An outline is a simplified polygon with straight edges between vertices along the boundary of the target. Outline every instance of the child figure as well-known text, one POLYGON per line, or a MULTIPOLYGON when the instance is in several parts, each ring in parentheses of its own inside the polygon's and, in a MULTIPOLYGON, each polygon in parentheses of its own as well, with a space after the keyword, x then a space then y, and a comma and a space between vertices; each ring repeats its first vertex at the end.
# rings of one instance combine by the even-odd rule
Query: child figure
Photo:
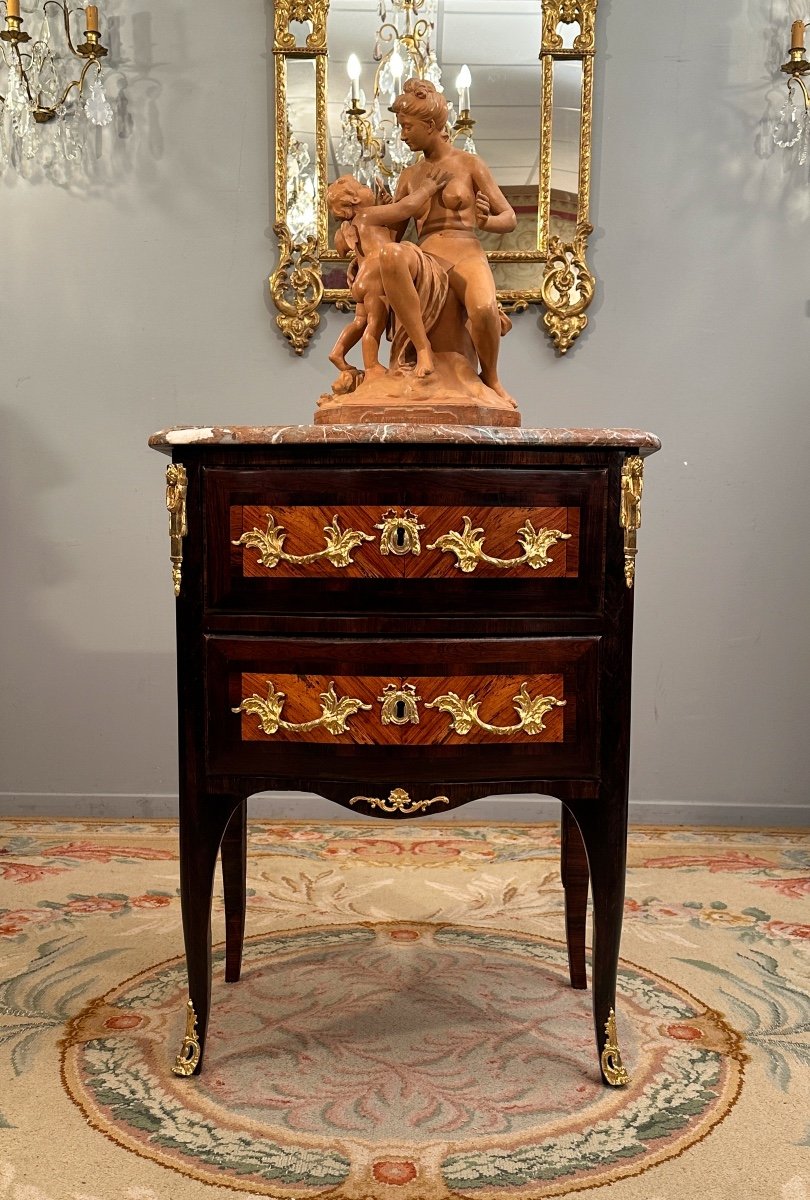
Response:
MULTIPOLYGON (((372 191, 349 174, 341 177, 327 189, 327 204, 332 215, 343 221, 334 243, 339 253, 354 256, 347 275, 352 297, 356 304, 354 319, 342 332, 328 358, 342 372, 333 389, 337 395, 352 391, 361 381, 386 373, 379 360, 379 347, 388 322, 391 305, 385 290, 380 259, 385 248, 396 242, 397 227, 424 210, 446 181, 438 170, 403 200, 376 205, 372 191), (348 363, 345 355, 361 340, 364 373, 348 363)), ((409 310, 409 327, 407 333, 416 351, 416 376, 423 377, 433 372, 434 364, 425 324, 418 312, 409 310)))

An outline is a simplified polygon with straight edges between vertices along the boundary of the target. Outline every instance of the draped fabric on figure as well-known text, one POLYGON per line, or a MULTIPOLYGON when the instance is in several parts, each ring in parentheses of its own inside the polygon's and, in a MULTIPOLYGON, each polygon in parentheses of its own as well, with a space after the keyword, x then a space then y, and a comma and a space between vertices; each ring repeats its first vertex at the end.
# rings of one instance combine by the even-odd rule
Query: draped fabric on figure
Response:
MULTIPOLYGON (((420 302, 425 330, 429 335, 442 314, 447 298, 449 287, 448 274, 446 270, 434 257, 422 250, 417 257, 417 264, 414 283, 420 302)), ((410 365, 416 362, 416 350, 403 325, 394 318, 393 323, 393 333, 390 362, 392 367, 410 365)))

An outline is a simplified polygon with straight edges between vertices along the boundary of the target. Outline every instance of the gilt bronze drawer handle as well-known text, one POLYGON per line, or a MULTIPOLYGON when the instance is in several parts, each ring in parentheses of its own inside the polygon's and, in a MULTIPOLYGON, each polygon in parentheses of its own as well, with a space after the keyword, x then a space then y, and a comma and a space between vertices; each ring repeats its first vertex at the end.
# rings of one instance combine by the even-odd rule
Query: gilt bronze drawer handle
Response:
POLYGON ((168 466, 166 472, 166 507, 169 513, 170 557, 172 564, 172 575, 175 598, 180 596, 183 554, 183 539, 188 533, 186 500, 187 494, 187 474, 183 464, 173 463, 168 466))
POLYGON ((478 714, 480 703, 472 692, 465 702, 454 692, 449 692, 426 704, 425 708, 435 708, 450 713, 452 731, 465 736, 475 726, 493 734, 506 735, 522 732, 531 737, 546 729, 542 717, 554 708, 564 706, 567 702, 552 696, 538 696, 532 700, 525 681, 512 701, 520 720, 515 724, 507 726, 496 726, 483 721, 478 714))
POLYGON ((380 543, 380 554, 402 556, 409 554, 417 556, 421 554, 421 546, 419 532, 426 527, 419 523, 418 516, 406 508, 405 514, 400 514, 394 509, 388 509, 382 516, 381 522, 374 527, 381 530, 380 543))
POLYGON ((373 535, 353 530, 341 530, 338 515, 334 516, 331 524, 324 527, 323 532, 327 545, 323 550, 303 555, 293 555, 284 551, 283 546, 288 532, 282 527, 276 525, 274 515, 268 511, 268 523, 265 532, 255 527, 231 543, 236 546, 243 545, 258 550, 258 561, 263 567, 274 568, 281 561, 292 564, 303 565, 326 559, 332 566, 343 568, 353 564, 352 551, 363 542, 375 540, 373 535))
POLYGON ((351 806, 361 803, 366 803, 372 808, 377 808, 386 813, 398 812, 404 815, 408 815, 425 810, 435 804, 450 804, 449 797, 442 795, 420 801, 412 800, 407 792, 401 788, 395 788, 390 793, 387 800, 365 796, 354 796, 349 802, 351 806))
POLYGON ((483 528, 473 528, 471 518, 463 516, 463 531, 444 534, 426 548, 452 552, 457 558, 456 567, 467 573, 475 571, 480 562, 500 568, 510 568, 525 564, 535 570, 547 566, 553 561, 548 554, 549 548, 557 542, 570 539, 572 535, 559 530, 543 528, 536 531, 528 518, 518 532, 517 539, 523 547, 523 555, 512 559, 495 558, 485 553, 483 545, 485 535, 483 528))
POLYGON ((245 698, 238 707, 231 710, 235 715, 242 712, 257 716, 264 734, 272 735, 280 729, 299 732, 306 732, 321 726, 327 729, 329 733, 336 736, 348 731, 348 719, 361 710, 370 710, 372 706, 350 696, 338 699, 333 681, 325 692, 320 694, 321 716, 306 722, 298 723, 285 721, 281 716, 287 694, 276 690, 272 681, 268 681, 266 700, 255 694, 245 698))

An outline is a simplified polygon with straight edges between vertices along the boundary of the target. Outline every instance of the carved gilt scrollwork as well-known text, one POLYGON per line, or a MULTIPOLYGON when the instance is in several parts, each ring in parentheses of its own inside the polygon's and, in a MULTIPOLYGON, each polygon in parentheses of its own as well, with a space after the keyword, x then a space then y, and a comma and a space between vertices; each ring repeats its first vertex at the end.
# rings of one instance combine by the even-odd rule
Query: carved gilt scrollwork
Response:
POLYGON ((517 539, 523 548, 522 555, 509 559, 493 557, 487 554, 483 548, 485 537, 483 528, 473 528, 471 519, 464 515, 462 532, 450 532, 440 537, 426 548, 454 553, 457 560, 455 565, 464 573, 474 572, 480 563, 506 569, 526 564, 534 570, 547 566, 553 561, 548 554, 549 548, 559 541, 570 539, 572 535, 556 529, 542 528, 536 531, 528 518, 524 525, 518 530, 517 539))
POLYGON ((324 291, 316 237, 311 237, 301 244, 293 244, 286 222, 279 222, 273 227, 279 242, 279 265, 270 277, 270 289, 275 305, 279 311, 276 320, 278 326, 291 345, 296 354, 302 355, 320 322, 319 307, 322 301, 324 291))
POLYGON ((492 734, 503 735, 522 733, 533 736, 545 730, 544 716, 555 707, 564 707, 567 701, 551 696, 539 696, 532 699, 525 681, 512 701, 519 719, 517 723, 505 726, 496 726, 483 721, 479 715, 480 703, 472 692, 464 702, 456 693, 451 691, 426 704, 425 708, 435 708, 450 713, 452 731, 465 737, 475 726, 492 734))
POLYGON ((566 243, 556 236, 549 238, 549 252, 541 291, 547 310, 544 316, 544 324, 559 354, 565 354, 589 323, 585 311, 590 304, 595 290, 595 280, 587 267, 585 259, 588 235, 592 232, 592 225, 582 224, 577 227, 574 243, 566 243))
POLYGON ((399 813, 406 816, 425 810, 435 804, 450 804, 449 797, 442 795, 420 801, 412 800, 407 792, 401 788, 395 788, 389 794, 387 800, 382 800, 376 797, 356 796, 350 799, 349 804, 353 806, 359 803, 363 803, 387 813, 399 813))
POLYGON ((321 270, 321 243, 325 244, 326 210, 318 212, 318 233, 300 242, 294 242, 286 223, 287 199, 288 108, 287 99, 287 60, 297 56, 314 57, 316 61, 316 97, 317 191, 323 195, 326 179, 326 73, 328 0, 276 0, 273 50, 276 60, 275 109, 276 115, 275 190, 275 218, 274 231, 279 241, 279 262, 269 279, 271 295, 278 312, 276 323, 297 355, 302 355, 320 322, 319 310, 324 294, 321 270), (312 27, 306 36, 304 46, 299 46, 295 34, 290 28, 290 22, 310 22, 312 27))
POLYGON ((370 711, 372 706, 352 697, 338 697, 333 681, 320 697, 321 716, 311 720, 299 723, 286 721, 281 715, 287 694, 276 689, 272 681, 267 681, 267 697, 263 698, 256 694, 246 697, 239 706, 231 710, 234 714, 245 713, 256 716, 264 733, 270 737, 280 729, 296 732, 307 732, 322 726, 332 735, 337 736, 347 731, 349 718, 361 710, 370 711))
POLYGON ((541 193, 540 216, 541 244, 546 253, 540 296, 546 308, 543 324, 558 353, 564 356, 589 323, 586 313, 595 292, 595 280, 586 263, 588 237, 593 230, 589 220, 590 197, 593 87, 595 43, 595 23, 598 0, 543 0, 541 153, 540 165, 541 193), (555 59, 579 59, 582 65, 582 92, 576 229, 572 242, 551 234, 551 164, 553 140, 553 107, 555 59), (563 38, 558 31, 559 24, 578 24, 580 32, 575 38, 571 49, 563 49, 563 38))
POLYGON ((581 30, 574 41, 574 50, 580 53, 593 51, 595 38, 595 19, 598 0, 543 0, 543 26, 542 45, 544 51, 560 51, 563 47, 563 37, 557 32, 559 24, 578 24, 581 30))
POLYGON ((297 46, 295 35, 289 28, 291 22, 312 22, 312 29, 306 39, 306 49, 312 51, 326 51, 326 22, 330 0, 275 0, 275 38, 274 49, 277 53, 294 51, 297 46))

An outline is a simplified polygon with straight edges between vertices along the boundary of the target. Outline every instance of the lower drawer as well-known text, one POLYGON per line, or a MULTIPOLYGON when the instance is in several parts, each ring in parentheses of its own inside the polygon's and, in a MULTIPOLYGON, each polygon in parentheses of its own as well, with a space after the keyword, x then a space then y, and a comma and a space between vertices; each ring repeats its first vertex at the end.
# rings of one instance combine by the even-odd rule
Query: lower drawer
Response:
POLYGON ((389 777, 393 768, 414 781, 512 780, 598 774, 598 637, 569 638, 407 641, 207 637, 205 710, 208 771, 218 773, 337 779, 368 778, 375 770, 389 777))

